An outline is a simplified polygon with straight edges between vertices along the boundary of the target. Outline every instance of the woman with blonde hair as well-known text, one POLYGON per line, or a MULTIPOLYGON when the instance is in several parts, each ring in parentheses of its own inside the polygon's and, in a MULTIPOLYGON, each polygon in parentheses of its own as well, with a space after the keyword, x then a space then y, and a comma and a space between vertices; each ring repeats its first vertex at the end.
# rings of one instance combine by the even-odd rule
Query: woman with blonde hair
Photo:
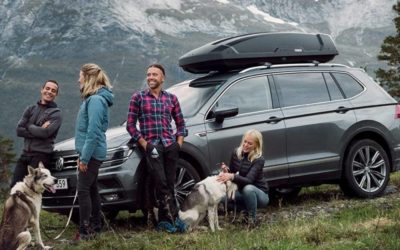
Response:
POLYGON ((244 133, 240 146, 233 151, 229 165, 221 164, 222 172, 219 176, 218 180, 222 182, 231 181, 237 184, 239 188, 235 195, 236 203, 239 205, 243 205, 248 214, 248 224, 251 228, 258 224, 256 214, 257 207, 266 207, 269 202, 268 190, 269 190, 266 179, 263 174, 263 169, 265 160, 262 155, 263 149, 263 141, 262 134, 257 130, 253 129, 244 133))
POLYGON ((78 192, 80 220, 79 234, 77 234, 76 241, 92 239, 101 229, 101 203, 97 185, 97 179, 100 165, 106 158, 106 153, 107 149, 105 133, 108 127, 109 119, 108 108, 112 106, 114 97, 111 91, 111 85, 109 79, 104 71, 98 65, 91 63, 83 65, 80 70, 79 79, 79 85, 81 93, 82 101, 77 117, 75 132, 75 147, 79 157, 77 161, 78 167, 78 182, 77 186, 78 192))

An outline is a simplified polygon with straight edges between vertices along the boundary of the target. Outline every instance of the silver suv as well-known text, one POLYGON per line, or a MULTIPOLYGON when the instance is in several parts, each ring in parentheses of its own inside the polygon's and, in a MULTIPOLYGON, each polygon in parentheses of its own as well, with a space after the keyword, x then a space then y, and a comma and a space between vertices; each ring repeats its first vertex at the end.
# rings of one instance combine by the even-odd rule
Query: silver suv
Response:
MULTIPOLYGON (((375 197, 381 195, 388 184, 390 173, 400 169, 400 105, 390 96, 361 69, 348 67, 343 65, 319 63, 313 63, 271 64, 247 67, 230 71, 211 72, 207 75, 172 86, 168 90, 179 97, 189 133, 181 150, 176 185, 176 196, 179 202, 183 200, 195 182, 218 171, 218 162, 228 162, 232 149, 240 143, 242 134, 249 129, 256 129, 263 133, 265 162, 264 173, 273 192, 283 195, 296 195, 301 187, 326 183, 338 183, 345 194, 360 197, 375 197)), ((110 129, 107 133, 108 145, 108 156, 100 170, 98 182, 103 208, 110 216, 114 216, 121 210, 135 211, 143 207, 142 198, 144 191, 144 166, 141 154, 136 145, 129 144, 130 137, 123 125, 110 129)), ((45 193, 43 200, 43 206, 45 210, 64 213, 71 207, 76 188, 76 155, 72 139, 57 144, 51 171, 59 181, 57 194, 45 193)))

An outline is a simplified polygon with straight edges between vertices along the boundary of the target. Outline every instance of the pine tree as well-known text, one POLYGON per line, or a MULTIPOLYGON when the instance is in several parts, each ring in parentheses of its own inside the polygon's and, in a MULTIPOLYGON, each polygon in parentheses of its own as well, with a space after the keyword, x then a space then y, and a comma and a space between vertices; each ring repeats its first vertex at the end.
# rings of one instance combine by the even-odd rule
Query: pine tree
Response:
POLYGON ((386 61, 390 69, 387 70, 380 68, 375 72, 377 80, 385 87, 392 96, 396 98, 400 98, 400 3, 399 1, 393 6, 393 10, 398 14, 393 20, 394 21, 397 33, 393 36, 389 36, 385 38, 381 46, 381 50, 378 56, 378 60, 386 61))
POLYGON ((0 135, 0 168, 1 166, 0 173, 0 182, 3 183, 7 183, 9 182, 10 172, 10 167, 9 165, 14 162, 15 155, 13 151, 13 141, 0 135))

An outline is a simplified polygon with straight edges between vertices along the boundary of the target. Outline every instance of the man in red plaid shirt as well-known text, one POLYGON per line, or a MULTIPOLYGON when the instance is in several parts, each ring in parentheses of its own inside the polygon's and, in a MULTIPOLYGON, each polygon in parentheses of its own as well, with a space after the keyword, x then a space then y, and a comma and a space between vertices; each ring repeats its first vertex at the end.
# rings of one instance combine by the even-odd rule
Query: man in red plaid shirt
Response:
POLYGON ((157 190, 157 197, 159 208, 159 221, 158 228, 173 232, 174 230, 174 224, 178 211, 175 196, 174 186, 176 174, 176 167, 179 156, 179 151, 187 134, 187 131, 181 110, 179 102, 176 96, 162 89, 165 76, 165 71, 161 64, 152 64, 147 69, 147 79, 148 89, 134 93, 131 98, 130 102, 126 127, 132 138, 132 141, 137 143, 141 146, 146 157, 147 167, 157 190), (177 127, 175 135, 171 124, 173 118, 177 127), (136 127, 137 121, 139 121, 140 131, 136 127))

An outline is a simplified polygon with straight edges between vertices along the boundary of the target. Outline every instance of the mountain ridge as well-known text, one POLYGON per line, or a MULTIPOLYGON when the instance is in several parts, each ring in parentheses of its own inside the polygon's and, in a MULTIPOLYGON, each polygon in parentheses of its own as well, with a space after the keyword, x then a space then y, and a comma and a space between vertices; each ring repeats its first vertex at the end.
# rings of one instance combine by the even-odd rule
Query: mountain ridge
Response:
POLYGON ((73 136, 74 120, 80 101, 77 83, 79 68, 83 63, 92 62, 97 63, 103 67, 109 75, 113 83, 116 102, 111 111, 111 125, 117 125, 125 119, 130 96, 133 91, 145 87, 145 68, 149 63, 160 62, 166 66, 167 74, 166 87, 186 79, 196 77, 179 68, 177 64, 180 56, 195 48, 218 39, 241 34, 257 32, 295 32, 328 33, 334 38, 340 54, 332 62, 345 64, 356 67, 365 67, 370 74, 378 67, 385 66, 382 62, 377 61, 376 56, 385 37, 395 32, 392 7, 397 1, 389 0, 376 1, 372 0, 359 1, 333 0, 272 0, 268 1, 254 0, 192 0, 188 1, 178 0, 163 1, 159 0, 100 0, 95 2, 76 0, 71 1, 53 0, 37 1, 5 0, 0 7, 0 81, 2 88, 0 97, 5 103, 0 112, 0 117, 7 117, 0 122, 0 134, 8 136, 15 141, 17 154, 21 147, 22 139, 15 136, 15 127, 25 107, 36 101, 39 96, 40 87, 46 79, 57 79, 60 83, 60 94, 56 100, 63 111, 64 121, 57 140, 73 136))

